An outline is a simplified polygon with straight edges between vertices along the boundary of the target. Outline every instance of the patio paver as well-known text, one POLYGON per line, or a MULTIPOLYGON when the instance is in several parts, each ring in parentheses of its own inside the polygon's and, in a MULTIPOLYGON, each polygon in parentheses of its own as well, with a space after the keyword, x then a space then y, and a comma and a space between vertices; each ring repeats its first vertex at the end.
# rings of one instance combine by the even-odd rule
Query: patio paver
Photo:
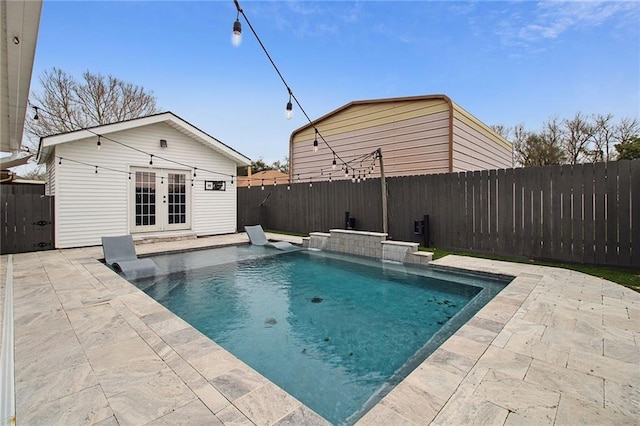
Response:
MULTIPOLYGON (((327 424, 323 419, 100 263, 101 247, 13 254, 17 424, 154 424, 249 424, 314 425, 327 424)), ((562 269, 455 256, 448 256, 433 263, 438 265, 516 276, 513 282, 365 415, 357 424, 573 424, 580 423, 637 424, 640 414, 640 294, 602 279, 562 269)), ((245 233, 215 237, 137 245, 139 255, 248 242, 245 233)), ((1 255, 0 296, 4 295, 6 257, 1 255)), ((271 238, 300 242, 296 237, 267 235, 271 238)))

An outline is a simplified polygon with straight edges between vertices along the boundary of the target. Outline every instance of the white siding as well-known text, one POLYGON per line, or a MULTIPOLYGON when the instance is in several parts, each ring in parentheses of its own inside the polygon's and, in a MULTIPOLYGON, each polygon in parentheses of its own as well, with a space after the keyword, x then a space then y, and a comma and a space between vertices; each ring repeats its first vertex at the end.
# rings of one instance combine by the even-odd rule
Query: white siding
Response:
POLYGON ((96 137, 57 145, 55 156, 63 157, 62 166, 57 166, 58 158, 54 159, 54 168, 57 167, 56 222, 57 248, 99 245, 101 237, 127 234, 131 232, 131 181, 128 174, 131 167, 149 167, 150 156, 112 142, 110 138, 145 152, 154 153, 153 168, 158 169, 185 170, 189 179, 193 169, 158 158, 165 158, 198 168, 193 187, 187 182, 187 190, 191 190, 191 230, 200 235, 232 233, 236 231, 236 186, 229 183, 236 170, 236 163, 166 124, 161 123, 107 135, 102 138, 101 150, 96 149, 96 137), (227 180, 227 191, 204 191, 204 180, 227 180), (71 159, 99 166, 97 175, 94 167, 75 163, 71 159), (167 139, 168 148, 160 148, 159 139, 167 139), (204 170, 218 171, 226 175, 209 173, 204 170))
POLYGON ((56 172, 55 168, 56 164, 55 158, 52 156, 46 164, 46 177, 45 194, 51 196, 55 196, 56 182, 55 175, 56 177, 56 172))

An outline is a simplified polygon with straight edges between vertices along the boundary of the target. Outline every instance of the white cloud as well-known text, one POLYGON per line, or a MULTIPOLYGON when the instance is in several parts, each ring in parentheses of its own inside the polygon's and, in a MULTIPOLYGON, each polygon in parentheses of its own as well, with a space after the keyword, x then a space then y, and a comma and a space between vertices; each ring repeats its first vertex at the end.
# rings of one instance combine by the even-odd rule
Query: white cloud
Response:
MULTIPOLYGON (((499 39, 501 44, 506 47, 530 48, 552 40, 560 39, 568 32, 598 27, 615 22, 614 28, 628 26, 633 29, 640 19, 640 2, 630 1, 543 1, 535 3, 526 2, 498 2, 493 4, 501 6, 501 10, 481 17, 483 21, 483 32, 492 31, 499 39)), ((478 16, 469 16, 470 21, 477 28, 477 22, 478 16)))

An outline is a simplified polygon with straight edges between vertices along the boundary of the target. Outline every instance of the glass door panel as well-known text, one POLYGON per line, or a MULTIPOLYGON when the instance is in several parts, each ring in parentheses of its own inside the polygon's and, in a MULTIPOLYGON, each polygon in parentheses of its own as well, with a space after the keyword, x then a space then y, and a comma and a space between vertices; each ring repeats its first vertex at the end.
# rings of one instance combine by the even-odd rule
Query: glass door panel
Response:
POLYGON ((153 230, 158 229, 157 210, 156 177, 156 173, 152 171, 137 171, 135 174, 135 218, 134 222, 135 226, 139 230, 153 230))
POLYGON ((182 225, 187 224, 187 197, 186 174, 182 173, 168 173, 167 178, 167 225, 182 225))

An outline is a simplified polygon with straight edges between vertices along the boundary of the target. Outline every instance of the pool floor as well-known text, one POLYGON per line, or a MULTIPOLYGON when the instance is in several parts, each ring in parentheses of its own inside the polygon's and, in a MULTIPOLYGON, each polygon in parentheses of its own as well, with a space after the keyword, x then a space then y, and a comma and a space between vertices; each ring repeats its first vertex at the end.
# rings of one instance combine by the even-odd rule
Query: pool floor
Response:
POLYGON ((183 319, 334 424, 352 424, 422 361, 508 283, 508 280, 466 274, 427 270, 387 264, 374 260, 306 251, 284 253, 272 248, 241 246, 152 257, 165 274, 133 281, 135 285, 183 319))

